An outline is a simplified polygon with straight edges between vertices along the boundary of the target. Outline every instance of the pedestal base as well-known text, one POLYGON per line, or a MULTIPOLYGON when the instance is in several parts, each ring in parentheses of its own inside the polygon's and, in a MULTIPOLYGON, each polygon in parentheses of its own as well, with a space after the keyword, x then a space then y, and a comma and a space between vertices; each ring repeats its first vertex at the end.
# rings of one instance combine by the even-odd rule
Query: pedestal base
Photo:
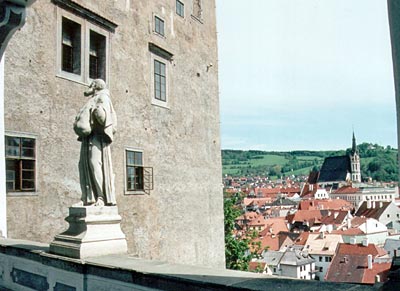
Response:
POLYGON ((69 216, 65 219, 69 224, 68 230, 56 236, 54 240, 50 245, 50 252, 54 254, 65 256, 73 258, 84 259, 90 257, 100 256, 112 254, 122 254, 127 253, 127 244, 125 236, 122 231, 120 225, 121 219, 116 206, 106 206, 102 207, 90 206, 84 206, 80 207, 69 207, 69 216))

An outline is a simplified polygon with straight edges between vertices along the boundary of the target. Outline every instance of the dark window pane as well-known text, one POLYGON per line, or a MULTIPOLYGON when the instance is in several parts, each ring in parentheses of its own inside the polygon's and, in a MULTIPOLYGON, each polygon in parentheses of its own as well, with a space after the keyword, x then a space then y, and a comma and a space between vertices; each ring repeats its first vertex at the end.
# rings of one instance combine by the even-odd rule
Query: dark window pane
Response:
POLYGON ((6 184, 6 191, 13 191, 17 190, 15 188, 15 183, 11 181, 7 181, 6 184))
POLYGON ((62 19, 62 54, 61 58, 62 64, 62 70, 68 72, 80 75, 81 71, 81 27, 79 24, 72 21, 64 17, 62 19))
POLYGON ((143 190, 143 168, 141 167, 136 167, 136 175, 135 186, 136 190, 143 190))
POLYGON ((32 180, 23 180, 22 183, 22 189, 20 190, 34 190, 34 181, 32 180))
POLYGON ((7 159, 6 162, 6 177, 7 187, 11 187, 10 189, 13 190, 19 190, 20 184, 19 182, 20 178, 20 170, 19 166, 20 164, 19 160, 11 160, 7 159))
POLYGON ((25 180, 34 180, 35 176, 34 171, 30 170, 31 171, 25 170, 23 170, 22 173, 22 179, 25 180))
POLYGON ((21 138, 22 147, 29 148, 34 148, 35 146, 35 140, 30 138, 21 138))
POLYGON ((93 31, 90 31, 90 38, 89 61, 89 77, 93 79, 100 78, 105 80, 106 73, 106 38, 105 36, 93 31))
POLYGON ((21 157, 26 157, 33 158, 35 157, 35 153, 34 149, 27 148, 23 148, 22 150, 21 157))
POLYGON ((6 156, 19 157, 20 155, 20 143, 21 139, 17 137, 12 137, 6 136, 6 142, 5 140, 6 146, 6 156))
POLYGON ((22 160, 22 169, 30 170, 34 170, 35 168, 35 161, 33 160, 22 160))

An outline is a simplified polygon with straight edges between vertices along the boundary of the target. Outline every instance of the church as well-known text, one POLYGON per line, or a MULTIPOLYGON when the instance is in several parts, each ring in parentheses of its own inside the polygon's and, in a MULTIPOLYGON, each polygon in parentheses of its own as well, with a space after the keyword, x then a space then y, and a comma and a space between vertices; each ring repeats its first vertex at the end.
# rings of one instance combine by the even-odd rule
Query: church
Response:
POLYGON ((324 162, 319 172, 317 180, 318 184, 331 185, 336 188, 342 184, 353 183, 361 183, 361 177, 360 156, 357 148, 355 135, 353 131, 352 146, 351 152, 347 155, 329 157, 325 158, 324 162))

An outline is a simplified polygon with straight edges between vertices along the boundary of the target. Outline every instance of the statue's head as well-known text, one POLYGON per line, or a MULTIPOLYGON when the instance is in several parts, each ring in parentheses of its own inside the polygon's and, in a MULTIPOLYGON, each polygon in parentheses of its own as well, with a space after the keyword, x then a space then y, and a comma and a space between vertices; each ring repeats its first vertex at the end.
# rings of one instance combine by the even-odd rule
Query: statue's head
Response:
POLYGON ((88 89, 84 93, 85 96, 89 96, 95 94, 97 90, 98 91, 102 90, 106 88, 106 84, 104 80, 100 79, 96 79, 92 81, 88 89))

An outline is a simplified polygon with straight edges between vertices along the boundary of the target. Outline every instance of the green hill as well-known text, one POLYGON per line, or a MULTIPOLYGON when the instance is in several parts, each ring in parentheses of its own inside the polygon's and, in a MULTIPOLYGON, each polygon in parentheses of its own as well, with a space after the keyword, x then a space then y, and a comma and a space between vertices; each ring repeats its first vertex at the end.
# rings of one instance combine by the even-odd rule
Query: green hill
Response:
MULTIPOLYGON (((301 151, 279 152, 258 151, 252 150, 248 151, 234 150, 222 150, 222 156, 223 174, 235 176, 268 176, 272 179, 279 176, 284 176, 293 175, 297 176, 302 175, 308 175, 311 170, 319 170, 323 162, 325 157, 349 154, 350 148, 345 151, 301 151)), ((363 143, 358 146, 361 159, 362 178, 370 177, 374 180, 381 181, 397 181, 398 177, 397 156, 397 150, 388 146, 386 148, 376 144, 367 143, 363 143)))

